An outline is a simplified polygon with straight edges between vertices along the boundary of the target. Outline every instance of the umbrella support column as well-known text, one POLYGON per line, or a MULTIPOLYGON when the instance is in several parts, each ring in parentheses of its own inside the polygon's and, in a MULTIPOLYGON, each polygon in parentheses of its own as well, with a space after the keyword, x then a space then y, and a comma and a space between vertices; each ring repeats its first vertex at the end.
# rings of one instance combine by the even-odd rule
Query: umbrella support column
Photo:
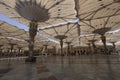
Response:
POLYGON ((115 42, 111 42, 113 46, 113 51, 115 54, 116 50, 116 47, 115 42))
POLYGON ((26 58, 26 62, 36 62, 36 57, 34 57, 34 52, 33 54, 34 48, 34 40, 37 33, 37 28, 38 24, 35 22, 30 22, 29 33, 29 42, 28 40, 29 46, 28 44, 29 50, 29 54, 27 60, 26 58))
POLYGON ((97 49, 95 43, 97 40, 90 40, 88 41, 92 44, 93 50, 92 54, 93 52, 93 54, 97 54, 97 49))
POLYGON ((66 42, 67 46, 68 44, 67 51, 67 55, 70 56, 71 54, 70 50, 70 46, 71 42, 66 42))
POLYGON ((0 45, 0 58, 2 57, 2 48, 1 47, 4 45, 0 45))
POLYGON ((93 53, 96 54, 97 53, 96 48, 96 46, 94 42, 92 42, 93 49, 93 53))
POLYGON ((63 50, 63 40, 68 37, 64 35, 58 35, 56 36, 55 37, 55 38, 60 40, 61 52, 61 67, 63 67, 63 55, 64 57, 63 50))
POLYGON ((18 56, 21 56, 21 53, 20 55, 22 47, 18 47, 18 56))
POLYGON ((60 39, 60 43, 61 49, 61 56, 63 56, 63 39, 60 39))
POLYGON ((67 36, 63 35, 58 35, 56 36, 55 37, 55 38, 60 40, 61 52, 61 57, 63 54, 63 39, 67 38, 67 36))
POLYGON ((48 44, 44 45, 45 49, 45 55, 47 58, 48 52, 48 45, 46 45, 48 44))
POLYGON ((103 43, 104 47, 104 50, 105 54, 108 54, 108 50, 106 44, 106 37, 103 35, 101 35, 101 39, 103 43))
MULTIPOLYGON (((88 47, 88 52, 87 55, 89 52, 93 51, 91 49, 91 44, 89 43, 87 43, 88 47)), ((90 54, 91 54, 92 53, 90 53, 90 54)))

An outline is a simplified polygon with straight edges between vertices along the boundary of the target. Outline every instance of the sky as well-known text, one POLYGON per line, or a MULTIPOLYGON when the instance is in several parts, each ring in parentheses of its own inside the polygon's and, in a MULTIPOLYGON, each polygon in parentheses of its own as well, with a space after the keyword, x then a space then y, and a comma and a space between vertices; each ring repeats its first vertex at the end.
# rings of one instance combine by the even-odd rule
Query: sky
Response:
POLYGON ((0 20, 3 21, 7 22, 8 23, 17 27, 21 29, 25 29, 23 30, 28 31, 28 27, 12 19, 11 19, 8 17, 2 14, 0 14, 0 20))

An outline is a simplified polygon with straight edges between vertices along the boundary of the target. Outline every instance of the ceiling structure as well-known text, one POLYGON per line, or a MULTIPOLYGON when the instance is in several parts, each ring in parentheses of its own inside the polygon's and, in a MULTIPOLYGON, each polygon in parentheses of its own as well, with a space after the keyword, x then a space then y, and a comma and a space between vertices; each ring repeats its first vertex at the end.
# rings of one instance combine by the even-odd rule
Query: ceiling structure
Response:
MULTIPOLYGON (((99 44, 103 44, 101 41, 100 37, 98 34, 103 35, 104 33, 107 38, 107 42, 110 42, 110 40, 115 39, 116 43, 117 42, 120 40, 117 36, 117 33, 113 34, 112 34, 108 32, 120 29, 119 24, 120 26, 120 0, 21 0, 22 5, 22 6, 20 4, 18 5, 17 1, 21 1, 19 0, 0 0, 0 14, 3 14, 8 17, 19 22, 28 26, 29 22, 28 19, 32 20, 30 16, 35 16, 34 19, 35 21, 36 19, 39 21, 38 26, 38 28, 39 26, 37 35, 35 38, 35 46, 39 47, 43 46, 46 42, 46 41, 50 42, 48 44, 52 46, 58 46, 59 43, 52 43, 58 41, 60 41, 54 37, 58 35, 64 35, 68 37, 63 40, 64 44, 66 42, 72 42, 71 44, 75 46, 86 46, 86 43, 91 40, 97 39, 97 43, 99 44), (30 7, 31 3, 38 6, 38 7, 41 6, 40 10, 39 11, 35 10, 34 11, 30 10, 30 7), (28 15, 24 17, 21 17, 22 14, 19 15, 18 13, 21 13, 22 11, 24 15, 28 15), (21 8, 23 6, 29 6, 23 9, 21 9, 21 8), (31 12, 36 12, 37 15, 31 12), (106 36, 110 34, 112 36, 106 36), (39 19, 40 17, 44 19, 39 19), (26 3, 29 1, 29 4, 26 3), (94 37, 95 34, 95 36, 97 35, 97 37, 94 37), (28 20, 27 20, 24 18, 27 18, 28 20), (74 21, 79 20, 76 22, 74 21), (40 12, 41 14, 41 15, 39 14, 40 12), (25 11, 28 10, 27 12, 25 11), (42 14, 45 13, 47 14, 42 14)), ((18 45, 26 47, 28 47, 23 44, 28 44, 29 34, 28 32, 18 28, 17 26, 11 25, 3 21, 0 21, 0 35, 1 39, 3 39, 2 37, 8 38, 8 37, 12 39, 13 40, 18 40, 20 44, 18 45)), ((6 43, 8 42, 4 42, 4 44, 6 43)), ((66 44, 63 45, 66 46, 66 44)))
POLYGON ((44 34, 49 36, 47 37, 51 37, 57 40, 60 40, 55 37, 57 36, 66 36, 66 37, 63 41, 64 43, 69 42, 71 42, 71 44, 74 44, 74 42, 79 41, 80 31, 80 27, 78 23, 68 23, 68 24, 56 26, 50 27, 52 28, 47 28, 40 30, 39 30, 41 34, 44 34))
MULTIPOLYGON (((18 27, 14 26, 2 21, 0 21, 0 43, 1 41, 0 45, 7 46, 10 44, 14 44, 18 46, 24 47, 28 47, 29 37, 29 33, 28 32, 23 30, 24 29, 19 29, 18 27)), ((46 41, 48 39, 43 37, 42 37, 39 35, 38 34, 35 38, 35 43, 42 42, 42 41, 46 41)))
POLYGON ((108 37, 108 41, 106 42, 113 43, 113 42, 117 45, 119 45, 120 41, 120 32, 116 32, 118 33, 113 33, 113 34, 108 36, 107 39, 108 37))
POLYGON ((120 5, 120 0, 75 0, 76 8, 77 12, 78 12, 77 16, 80 20, 84 20, 91 21, 89 20, 93 19, 91 20, 98 19, 109 17, 116 16, 120 14, 120 10, 119 3, 120 5))
POLYGON ((22 9, 17 10, 19 5, 18 5, 17 1, 21 1, 19 0, 0 0, 0 12, 13 19, 23 24, 28 25, 29 23, 29 21, 22 17, 17 13, 19 13, 23 12, 24 13, 20 15, 24 15, 23 14, 27 15, 27 19, 31 18, 28 16, 36 16, 34 17, 38 19, 40 17, 45 18, 43 17, 47 15, 48 16, 46 21, 46 18, 44 22, 44 20, 39 22, 42 22, 38 24, 40 25, 37 26, 42 27, 44 27, 52 25, 57 25, 65 22, 69 22, 77 18, 75 17, 76 15, 76 11, 74 10, 75 4, 74 6, 74 1, 72 0, 21 0, 22 5, 21 3, 21 5, 26 6, 25 9, 22 10, 22 9), (38 8, 40 7, 42 9, 36 9, 37 7, 35 9, 31 10, 30 9, 31 3, 34 7, 35 4, 35 6, 39 6, 38 8), (46 11, 47 13, 49 13, 45 15, 46 11), (44 9, 45 11, 41 10, 44 9), (42 14, 38 15, 40 14, 38 13, 40 13, 42 14), (28 1, 28 5, 27 3, 28 1), (42 13, 41 13, 41 12, 44 12, 42 13), (20 11, 22 12, 19 12, 20 11), (36 13, 33 13, 34 12, 36 13))
POLYGON ((1 21, 0 24, 0 36, 12 37, 19 36, 25 33, 26 32, 22 29, 19 29, 18 27, 11 25, 5 22, 1 21))
MULTIPOLYGON (((104 40, 105 36, 105 34, 111 31, 113 31, 119 29, 120 21, 120 10, 119 3, 120 5, 120 0, 75 0, 75 4, 76 6, 75 8, 78 13, 77 12, 77 17, 78 17, 80 21, 79 20, 79 24, 81 27, 81 34, 97 34, 101 35, 102 42, 104 40)), ((106 40, 105 41, 106 43, 106 40)))

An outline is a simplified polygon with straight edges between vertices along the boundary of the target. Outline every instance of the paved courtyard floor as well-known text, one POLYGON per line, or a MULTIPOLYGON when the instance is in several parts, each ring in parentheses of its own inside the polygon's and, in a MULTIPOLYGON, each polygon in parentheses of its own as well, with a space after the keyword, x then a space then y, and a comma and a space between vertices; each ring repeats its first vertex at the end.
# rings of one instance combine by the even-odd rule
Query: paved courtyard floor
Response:
POLYGON ((84 55, 80 56, 66 56, 62 57, 58 56, 46 56, 48 57, 43 56, 37 57, 37 62, 35 63, 25 63, 25 58, 20 58, 0 59, 0 80, 120 80, 120 56, 118 55, 84 55))

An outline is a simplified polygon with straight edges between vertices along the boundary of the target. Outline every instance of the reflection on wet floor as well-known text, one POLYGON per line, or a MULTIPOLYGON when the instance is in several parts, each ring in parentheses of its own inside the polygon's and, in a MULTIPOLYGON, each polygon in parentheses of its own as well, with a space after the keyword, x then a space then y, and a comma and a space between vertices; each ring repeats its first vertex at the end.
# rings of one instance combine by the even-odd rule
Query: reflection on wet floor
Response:
POLYGON ((26 63, 24 62, 25 58, 7 59, 2 59, 0 62, 0 74, 2 73, 1 69, 4 72, 0 78, 0 80, 119 80, 120 78, 119 73, 120 75, 120 56, 118 55, 83 55, 81 56, 66 56, 62 57, 58 56, 49 56, 45 57, 43 56, 37 57, 37 62, 35 63, 26 63), (11 69, 8 71, 4 71, 4 69, 11 69))
POLYGON ((0 69, 0 77, 1 77, 7 73, 11 70, 13 69, 10 68, 2 68, 4 69, 0 69))

